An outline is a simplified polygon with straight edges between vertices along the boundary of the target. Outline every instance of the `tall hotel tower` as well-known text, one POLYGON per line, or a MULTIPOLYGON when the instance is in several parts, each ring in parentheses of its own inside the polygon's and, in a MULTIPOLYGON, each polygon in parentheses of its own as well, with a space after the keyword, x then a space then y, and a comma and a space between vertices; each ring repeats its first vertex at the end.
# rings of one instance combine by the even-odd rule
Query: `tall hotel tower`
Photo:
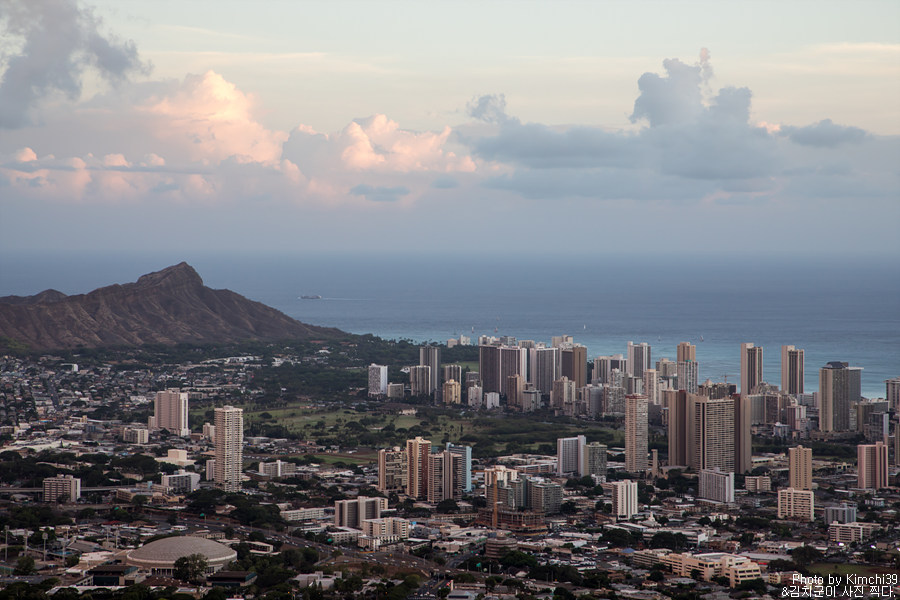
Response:
POLYGON ((215 420, 215 428, 214 447, 215 456, 214 479, 216 486, 228 492, 240 491, 243 457, 243 410, 232 406, 226 406, 214 410, 215 420))
POLYGON ((782 346, 781 363, 781 391, 787 394, 795 395, 804 393, 804 349, 798 349, 791 345, 782 346))
POLYGON ((645 370, 650 368, 651 362, 651 348, 647 343, 643 343, 636 345, 632 342, 628 340, 626 348, 626 370, 628 374, 635 377, 642 378, 645 370))
POLYGON ((825 432, 838 432, 850 430, 850 413, 852 405, 861 399, 861 367, 851 367, 845 362, 832 361, 826 364, 819 372, 819 430, 825 432))
POLYGON ((676 370, 678 385, 678 389, 684 390, 692 394, 698 393, 699 379, 699 365, 696 360, 696 346, 687 342, 683 342, 678 344, 676 351, 676 370))
POLYGON ((747 395, 753 393, 754 388, 763 382, 763 347, 756 347, 751 343, 743 343, 741 346, 741 381, 740 394, 747 395))

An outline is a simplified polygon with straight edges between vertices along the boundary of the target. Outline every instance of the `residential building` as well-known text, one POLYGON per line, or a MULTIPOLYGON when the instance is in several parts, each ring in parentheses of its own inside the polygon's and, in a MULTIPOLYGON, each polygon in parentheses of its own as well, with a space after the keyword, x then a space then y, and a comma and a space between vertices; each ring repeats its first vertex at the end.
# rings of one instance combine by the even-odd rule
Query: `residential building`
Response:
POLYGON ((648 398, 644 395, 628 395, 625 399, 625 470, 631 473, 644 473, 648 467, 647 457, 648 451, 648 398))
POLYGON ((243 465, 243 409, 229 406, 214 409, 215 432, 214 449, 215 460, 214 467, 214 481, 219 488, 229 492, 240 491, 243 465))
POLYGON ((719 468, 713 469, 702 469, 699 474, 699 490, 698 497, 724 503, 734 503, 735 498, 734 481, 734 473, 721 471, 719 468))
POLYGON ((460 383, 456 380, 450 379, 443 384, 442 397, 443 402, 446 404, 456 405, 461 404, 462 400, 460 383))
POLYGON ((363 520, 376 519, 381 518, 381 512, 388 509, 388 502, 387 498, 372 498, 361 496, 354 499, 334 501, 334 525, 338 527, 346 527, 360 529, 363 520))
POLYGON ((812 521, 814 518, 814 493, 810 490, 799 490, 791 488, 778 489, 778 502, 777 515, 779 519, 792 519, 804 521, 812 521))
POLYGON ((429 367, 429 381, 425 395, 435 394, 437 400, 441 400, 440 396, 442 392, 440 377, 441 375, 441 350, 440 346, 425 345, 419 348, 419 365, 429 367))
POLYGON ((789 449, 789 487, 800 490, 812 490, 812 452, 811 448, 806 448, 801 445, 789 449))
POLYGON ((638 512, 638 486, 636 481, 627 480, 625 481, 616 481, 606 485, 610 488, 612 500, 612 515, 619 519, 629 519, 638 512))
POLYGON ((583 476, 582 470, 584 461, 584 450, 586 443, 586 439, 584 435, 567 438, 559 438, 557 441, 557 476, 583 476))
POLYGON ((368 366, 368 397, 383 397, 387 395, 388 377, 388 367, 384 365, 378 365, 373 363, 368 366))
POLYGON ((61 501, 75 503, 81 496, 81 479, 77 478, 72 475, 62 475, 43 479, 42 484, 44 502, 56 503, 61 501))
POLYGON ((888 474, 888 446, 880 441, 873 444, 866 444, 858 445, 858 488, 876 490, 889 487, 888 474))
POLYGON ((415 499, 427 499, 429 474, 429 464, 428 457, 431 452, 431 442, 420 437, 406 441, 407 463, 407 486, 406 491, 407 495, 415 499))
POLYGON ((407 451, 397 446, 392 449, 383 449, 379 450, 377 455, 378 473, 378 481, 376 488, 379 492, 386 493, 393 491, 406 491, 407 487, 408 465, 407 461, 408 457, 407 451))
POLYGON ((155 428, 165 430, 172 434, 184 437, 190 435, 188 415, 188 394, 177 389, 170 389, 156 392, 154 403, 155 428))

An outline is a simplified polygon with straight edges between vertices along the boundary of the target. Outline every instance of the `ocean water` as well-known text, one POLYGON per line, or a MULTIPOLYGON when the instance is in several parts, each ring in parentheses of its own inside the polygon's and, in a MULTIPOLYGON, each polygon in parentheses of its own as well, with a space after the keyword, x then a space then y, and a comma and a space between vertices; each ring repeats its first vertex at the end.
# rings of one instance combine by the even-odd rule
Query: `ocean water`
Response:
POLYGON ((354 333, 372 333, 386 338, 441 342, 460 335, 507 335, 549 343, 551 336, 567 334, 588 347, 588 357, 625 352, 626 341, 650 343, 653 362, 664 356, 674 360, 676 345, 683 340, 696 344, 701 379, 739 381, 739 344, 747 341, 764 348, 764 380, 780 384, 780 347, 786 343, 805 349, 805 391, 818 390, 818 368, 835 359, 862 367, 863 396, 884 397, 884 379, 900 376, 900 265, 891 260, 797 260, 789 264, 772 259, 650 258, 625 260, 622 256, 539 259, 531 257, 508 258, 389 256, 199 256, 174 258, 163 256, 132 256, 0 257, 0 294, 33 294, 50 287, 69 293, 83 293, 100 286, 133 281, 142 274, 187 259, 210 287, 231 289, 310 324, 336 327, 354 333), (301 300, 300 295, 322 295, 322 300, 301 300))

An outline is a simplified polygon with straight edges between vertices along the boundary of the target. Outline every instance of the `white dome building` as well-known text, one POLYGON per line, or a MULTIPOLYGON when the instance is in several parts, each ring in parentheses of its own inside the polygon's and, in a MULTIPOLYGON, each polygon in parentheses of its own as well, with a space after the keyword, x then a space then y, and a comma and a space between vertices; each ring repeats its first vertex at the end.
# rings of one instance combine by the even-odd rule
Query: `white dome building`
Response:
POLYGON ((125 562, 151 574, 171 577, 174 572, 174 563, 180 558, 196 554, 202 555, 206 558, 208 565, 207 573, 213 573, 222 569, 237 558, 236 550, 215 541, 203 538, 190 536, 175 536, 154 541, 139 548, 127 552, 125 562))

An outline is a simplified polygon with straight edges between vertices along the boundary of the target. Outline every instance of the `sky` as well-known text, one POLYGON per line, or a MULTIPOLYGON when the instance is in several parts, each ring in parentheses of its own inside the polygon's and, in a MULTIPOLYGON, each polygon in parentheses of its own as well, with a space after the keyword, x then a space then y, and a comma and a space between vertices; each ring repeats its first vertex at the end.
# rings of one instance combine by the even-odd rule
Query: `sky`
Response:
POLYGON ((738 2, 333 2, 0 0, 0 254, 21 255, 196 253, 305 255, 327 253, 459 256, 722 256, 875 257, 900 260, 900 8, 896 1, 738 2))

